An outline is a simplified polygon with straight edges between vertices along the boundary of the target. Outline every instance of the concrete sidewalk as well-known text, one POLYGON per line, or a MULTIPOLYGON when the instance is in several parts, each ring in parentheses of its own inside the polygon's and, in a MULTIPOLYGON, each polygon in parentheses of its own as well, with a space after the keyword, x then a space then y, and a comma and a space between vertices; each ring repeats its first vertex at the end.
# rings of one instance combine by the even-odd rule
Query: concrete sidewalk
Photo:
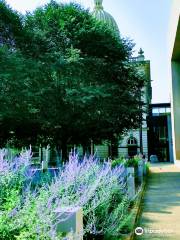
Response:
POLYGON ((136 239, 161 240, 159 239, 168 240, 180 240, 180 168, 178 168, 174 165, 170 164, 155 164, 150 166, 151 173, 149 177, 147 187, 142 204, 142 214, 140 217, 139 222, 137 227, 141 227, 144 229, 144 233, 140 236, 137 236, 136 239))

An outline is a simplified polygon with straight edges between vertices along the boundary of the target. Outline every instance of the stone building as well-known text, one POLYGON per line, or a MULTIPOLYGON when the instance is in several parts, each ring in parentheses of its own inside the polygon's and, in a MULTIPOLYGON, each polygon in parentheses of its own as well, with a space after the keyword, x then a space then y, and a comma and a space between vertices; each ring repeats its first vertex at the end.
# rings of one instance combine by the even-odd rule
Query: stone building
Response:
POLYGON ((145 104, 143 109, 145 113, 143 113, 139 126, 139 129, 131 129, 127 134, 123 136, 122 140, 119 142, 118 153, 119 151, 119 156, 131 156, 136 155, 140 153, 144 154, 148 157, 148 138, 147 117, 149 110, 149 106, 151 102, 152 95, 151 84, 150 61, 149 60, 145 60, 144 53, 141 48, 138 54, 140 54, 138 56, 131 59, 131 63, 136 65, 137 71, 141 72, 145 76, 146 80, 146 84, 144 88, 142 90, 142 100, 145 104))
MULTIPOLYGON (((132 156, 137 154, 141 152, 142 153, 148 155, 147 129, 147 125, 146 120, 147 114, 143 114, 142 119, 141 117, 142 120, 139 125, 139 129, 132 129, 125 135, 122 138, 118 145, 118 155, 121 156, 132 156)), ((131 63, 129 64, 133 64, 136 65, 137 70, 145 75, 147 81, 146 85, 142 91, 142 99, 145 104, 145 111, 148 112, 149 105, 151 102, 151 81, 150 66, 150 62, 149 60, 145 60, 144 53, 141 48, 138 54, 138 56, 131 59, 131 63)), ((94 0, 95 5, 94 8, 93 15, 99 20, 105 23, 116 35, 120 37, 120 33, 116 22, 112 16, 104 10, 102 3, 104 1, 100 0, 94 0)), ((104 145, 106 146, 96 146, 97 153, 101 158, 102 154, 104 156, 109 153, 108 152, 108 146, 104 145)), ((140 95, 141 97, 141 92, 140 95)))
POLYGON ((103 0, 94 0, 94 2, 95 6, 94 4, 93 16, 100 21, 104 22, 118 37, 120 33, 119 30, 118 26, 112 15, 110 14, 104 10, 102 3, 103 3, 103 0))

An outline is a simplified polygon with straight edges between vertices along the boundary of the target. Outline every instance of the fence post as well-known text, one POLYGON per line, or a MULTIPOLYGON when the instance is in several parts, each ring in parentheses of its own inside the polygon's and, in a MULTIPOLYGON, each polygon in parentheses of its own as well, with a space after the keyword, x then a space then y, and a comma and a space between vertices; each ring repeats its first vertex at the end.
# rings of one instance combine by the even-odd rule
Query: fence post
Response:
POLYGON ((134 167, 128 167, 127 170, 127 191, 128 197, 131 201, 135 196, 135 180, 134 173, 135 175, 134 171, 134 167))
POLYGON ((73 239, 78 240, 83 240, 83 211, 81 207, 76 207, 78 208, 64 208, 56 209, 57 217, 58 224, 57 225, 57 232, 65 233, 68 236, 66 237, 71 236, 73 235, 73 239))

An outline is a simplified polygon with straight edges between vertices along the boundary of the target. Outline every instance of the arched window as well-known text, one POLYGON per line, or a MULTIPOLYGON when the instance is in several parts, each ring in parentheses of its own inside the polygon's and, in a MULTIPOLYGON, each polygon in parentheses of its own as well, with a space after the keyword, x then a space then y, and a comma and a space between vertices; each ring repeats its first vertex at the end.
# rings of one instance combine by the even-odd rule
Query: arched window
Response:
POLYGON ((138 149, 137 139, 133 137, 130 137, 127 142, 128 148, 128 155, 131 157, 135 156, 136 154, 137 156, 137 147, 138 149))
POLYGON ((128 139, 127 144, 130 145, 137 145, 137 141, 136 138, 132 137, 128 139))

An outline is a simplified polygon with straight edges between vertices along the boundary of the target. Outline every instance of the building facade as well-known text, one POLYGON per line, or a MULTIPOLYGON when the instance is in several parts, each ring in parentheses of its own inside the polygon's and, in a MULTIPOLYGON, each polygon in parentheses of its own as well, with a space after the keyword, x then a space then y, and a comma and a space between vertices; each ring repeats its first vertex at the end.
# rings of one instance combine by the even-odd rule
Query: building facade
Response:
POLYGON ((104 10, 103 5, 103 0, 94 0, 94 8, 93 13, 92 13, 94 17, 100 21, 105 23, 108 28, 112 30, 117 37, 121 36, 120 35, 119 29, 117 24, 113 17, 113 16, 104 10))
POLYGON ((149 107, 151 103, 152 96, 151 77, 150 66, 150 62, 149 60, 145 60, 142 49, 141 48, 138 54, 140 54, 138 56, 131 59, 132 64, 136 64, 135 65, 138 71, 144 75, 146 80, 146 84, 144 88, 142 89, 142 93, 140 94, 143 102, 144 102, 144 112, 142 115, 141 120, 139 124, 139 129, 131 129, 127 134, 123 136, 119 143, 118 150, 119 156, 130 156, 130 157, 141 153, 147 156, 148 156, 148 137, 147 118, 149 111, 149 107))
POLYGON ((172 132, 171 115, 171 108, 170 103, 160 103, 158 104, 151 104, 149 110, 149 114, 147 118, 148 136, 148 154, 149 160, 153 155, 157 156, 158 163, 159 162, 169 162, 174 163, 173 150, 172 132))
MULTIPOLYGON (((140 118, 139 129, 130 129, 128 133, 123 136, 119 142, 117 148, 117 156, 122 157, 133 156, 142 153, 148 156, 148 145, 147 128, 147 124, 146 120, 149 109, 149 105, 151 102, 152 94, 151 85, 150 62, 149 60, 145 60, 144 53, 141 48, 137 56, 131 59, 131 64, 135 65, 138 71, 145 76, 146 80, 146 86, 142 89, 142 93, 140 93, 140 98, 142 94, 142 100, 145 104, 144 111, 145 113, 140 118)), ((104 10, 103 5, 103 0, 94 0, 94 7, 93 16, 97 19, 103 22, 114 32, 116 36, 120 37, 120 33, 116 22, 112 16, 104 10)), ((110 150, 108 153, 108 149, 107 145, 102 146, 104 147, 99 146, 95 147, 98 155, 100 156, 111 155, 110 150), (103 154, 104 151, 106 154, 103 154)))
POLYGON ((174 151, 175 163, 180 166, 180 1, 178 0, 173 0, 172 14, 171 18, 170 27, 170 36, 169 41, 170 45, 169 58, 170 67, 171 81, 171 91, 172 113, 173 139, 174 151))

